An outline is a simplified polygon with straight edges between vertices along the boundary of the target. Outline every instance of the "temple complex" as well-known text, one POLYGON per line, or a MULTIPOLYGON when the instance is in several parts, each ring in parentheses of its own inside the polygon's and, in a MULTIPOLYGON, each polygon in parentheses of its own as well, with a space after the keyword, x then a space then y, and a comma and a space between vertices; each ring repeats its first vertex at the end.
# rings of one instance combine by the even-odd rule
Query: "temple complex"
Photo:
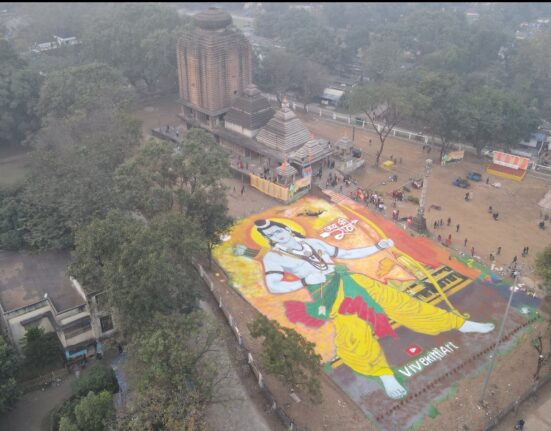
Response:
POLYGON ((248 165, 252 171, 256 168, 258 174, 277 181, 283 177, 287 183, 289 174, 298 174, 302 177, 312 175, 313 168, 318 169, 324 159, 328 158, 333 152, 327 140, 315 139, 302 122, 289 107, 288 103, 285 98, 281 109, 274 114, 267 100, 254 85, 249 85, 242 97, 237 98, 225 117, 225 127, 214 128, 212 132, 218 137, 220 144, 242 159, 249 159, 248 165), (285 172, 270 171, 285 162, 289 165, 285 172))
POLYGON ((232 16, 226 12, 216 8, 209 8, 208 10, 200 12, 193 17, 194 29, 184 34, 177 42, 177 56, 180 98, 183 108, 181 117, 190 126, 198 127, 205 126, 209 128, 215 127, 221 122, 223 114, 227 112, 235 98, 241 95, 246 86, 252 81, 252 53, 250 44, 243 34, 232 25, 232 16))
MULTIPOLYGON (((178 39, 177 50, 179 85, 182 111, 179 117, 185 121, 188 127, 201 127, 213 133, 220 144, 229 151, 233 171, 249 177, 253 186, 270 195, 286 201, 297 197, 309 189, 312 177, 321 173, 323 164, 334 152, 329 141, 322 139, 316 139, 290 108, 286 97, 280 109, 275 112, 268 100, 252 82, 251 47, 244 35, 232 26, 232 17, 227 13, 214 7, 194 15, 194 29, 178 39)), ((348 170, 359 166, 350 156, 352 149, 343 144, 346 149, 342 152, 343 166, 348 170)))

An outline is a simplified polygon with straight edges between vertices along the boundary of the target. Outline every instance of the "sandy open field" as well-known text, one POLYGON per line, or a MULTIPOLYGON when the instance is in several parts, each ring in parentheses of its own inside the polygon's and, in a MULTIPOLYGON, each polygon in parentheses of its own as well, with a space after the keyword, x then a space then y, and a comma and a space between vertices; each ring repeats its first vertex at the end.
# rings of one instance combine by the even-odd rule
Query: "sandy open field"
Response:
MULTIPOLYGON (((541 214, 540 208, 537 204, 549 189, 549 183, 527 175, 522 183, 490 175, 490 185, 485 184, 487 159, 481 159, 467 152, 464 161, 443 167, 438 164, 439 150, 435 149, 429 154, 423 152, 421 144, 390 137, 386 142, 381 161, 389 160, 391 155, 395 158, 402 158, 402 164, 398 164, 391 171, 372 167, 378 147, 376 134, 360 129, 355 130, 355 144, 367 154, 367 167, 358 171, 353 175, 359 186, 390 193, 399 186, 408 182, 409 178, 422 176, 426 158, 433 158, 433 168, 428 187, 426 216, 430 232, 443 238, 452 235, 452 247, 470 253, 472 245, 480 259, 489 264, 489 253, 496 254, 497 247, 502 246, 501 255, 496 257, 496 267, 509 265, 516 254, 519 262, 533 266, 536 253, 551 243, 551 229, 541 230, 538 226, 541 214), (452 186, 455 177, 465 177, 470 170, 483 174, 483 182, 471 182, 471 187, 467 190, 452 186), (443 219, 445 226, 449 217, 452 225, 433 230, 434 220, 443 219), (495 222, 487 210, 490 205, 499 213, 499 220, 495 222), (398 183, 388 183, 388 176, 394 173, 398 175, 398 183), (527 259, 521 256, 524 245, 530 247, 527 259), (463 199, 468 190, 473 198, 468 203, 463 199), (440 206, 441 210, 427 209, 434 204, 440 206), (501 188, 491 187, 496 181, 502 184, 501 188), (458 223, 460 227, 458 234, 455 227, 458 223), (469 240, 464 248, 464 239, 469 240)), ((302 117, 306 125, 315 135, 335 142, 346 133, 352 138, 351 128, 328 121, 302 117)), ((399 202, 400 216, 415 215, 417 206, 399 202)), ((387 213, 392 212, 390 195, 386 202, 389 207, 387 213)), ((419 196, 421 192, 412 189, 411 195, 419 196)))

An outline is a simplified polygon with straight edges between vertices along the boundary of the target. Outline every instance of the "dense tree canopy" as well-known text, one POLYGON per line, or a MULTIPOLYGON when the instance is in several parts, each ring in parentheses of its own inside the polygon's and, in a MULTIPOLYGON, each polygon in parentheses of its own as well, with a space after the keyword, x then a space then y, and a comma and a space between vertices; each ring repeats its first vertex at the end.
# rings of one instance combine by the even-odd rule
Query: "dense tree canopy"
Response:
POLYGON ((225 377, 224 370, 218 366, 215 345, 218 331, 201 311, 186 315, 176 314, 156 315, 154 319, 155 324, 147 327, 137 335, 130 348, 133 367, 136 371, 133 409, 125 420, 122 429, 134 431, 142 431, 188 429, 204 429, 205 408, 219 397, 220 385, 225 377))
POLYGON ((318 403, 322 400, 319 379, 321 357, 315 351, 315 344, 308 341, 293 329, 281 327, 276 320, 268 320, 265 316, 261 316, 249 324, 250 333, 254 338, 263 337, 263 346, 262 359, 264 368, 268 374, 275 375, 286 383, 294 387, 305 389, 312 401, 318 403))
POLYGON ((88 114, 95 111, 102 110, 115 111, 128 109, 134 99, 134 93, 123 76, 115 69, 105 64, 97 63, 92 63, 81 66, 73 67, 52 73, 47 77, 41 90, 39 108, 42 115, 51 115, 58 118, 64 118, 79 113, 88 114))
POLYGON ((21 145, 28 135, 40 128, 40 118, 37 107, 41 82, 41 78, 38 73, 30 71, 26 62, 22 60, 8 41, 0 38, 0 147, 21 145))
POLYGON ((104 216, 109 209, 117 206, 112 177, 115 168, 124 160, 131 148, 140 142, 140 122, 122 114, 112 115, 108 112, 97 111, 86 117, 74 116, 70 118, 52 120, 34 139, 35 150, 32 155, 31 172, 24 185, 18 189, 0 194, 0 213, 3 217, 0 223, 0 246, 10 249, 26 248, 37 249, 63 249, 72 246, 75 231, 97 216, 104 216))
POLYGON ((258 62, 253 71, 255 77, 255 81, 265 92, 275 93, 280 100, 285 93, 292 92, 297 95, 298 100, 307 103, 312 101, 321 95, 325 87, 330 83, 326 68, 309 60, 301 56, 277 49, 271 49, 262 54, 262 60, 258 62))
POLYGON ((9 343, 0 335, 0 417, 10 410, 18 399, 20 393, 15 378, 20 366, 20 360, 19 356, 9 343))
POLYGON ((73 263, 68 272, 80 281, 87 292, 106 291, 109 303, 116 311, 121 328, 126 335, 131 334, 140 327, 139 323, 146 324, 156 312, 189 311, 196 305, 195 301, 198 294, 197 274, 190 260, 206 250, 205 243, 200 234, 200 229, 192 220, 176 214, 163 215, 147 224, 144 220, 119 212, 110 212, 105 219, 96 219, 77 233, 73 263))
POLYGON ((39 369, 42 369, 52 363, 62 358, 62 352, 60 343, 55 332, 45 333, 44 329, 39 327, 30 327, 26 332, 24 338, 24 344, 23 351, 25 358, 25 362, 28 366, 39 369))
POLYGON ((406 118, 412 115, 413 104, 412 100, 414 97, 413 93, 408 89, 387 82, 385 83, 373 83, 367 86, 362 87, 358 87, 352 92, 349 102, 351 110, 355 112, 361 111, 366 115, 370 123, 375 130, 379 138, 380 146, 375 159, 375 166, 378 166, 384 147, 386 139, 391 132, 406 118))
POLYGON ((175 42, 179 31, 183 30, 188 22, 188 18, 180 17, 171 6, 159 4, 144 4, 132 3, 118 4, 114 3, 104 8, 103 13, 88 25, 82 38, 85 57, 108 64, 117 69, 135 86, 142 79, 151 91, 163 88, 173 89, 175 84, 176 58, 175 42))

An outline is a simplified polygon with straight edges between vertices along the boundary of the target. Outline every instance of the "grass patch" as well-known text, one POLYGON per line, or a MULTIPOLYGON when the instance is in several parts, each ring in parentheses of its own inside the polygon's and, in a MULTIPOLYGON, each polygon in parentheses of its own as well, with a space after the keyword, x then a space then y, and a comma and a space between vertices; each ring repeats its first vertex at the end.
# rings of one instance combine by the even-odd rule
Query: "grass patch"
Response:
POLYGON ((11 186, 21 181, 23 181, 30 168, 30 157, 31 153, 26 150, 2 149, 0 152, 0 169, 1 173, 0 178, 0 187, 11 186))
POLYGON ((429 417, 433 419, 440 415, 440 413, 436 407, 432 404, 430 404, 427 414, 429 417))

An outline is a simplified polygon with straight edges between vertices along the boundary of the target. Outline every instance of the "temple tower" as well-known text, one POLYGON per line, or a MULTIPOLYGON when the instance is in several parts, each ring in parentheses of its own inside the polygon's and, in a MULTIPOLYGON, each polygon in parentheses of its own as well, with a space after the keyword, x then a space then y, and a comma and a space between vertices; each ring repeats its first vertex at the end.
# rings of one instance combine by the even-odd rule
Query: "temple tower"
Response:
POLYGON ((200 12, 193 17, 194 28, 181 36, 177 43, 177 55, 180 99, 183 106, 182 116, 189 125, 211 128, 218 126, 224 113, 228 111, 234 99, 242 95, 245 88, 252 81, 252 54, 250 44, 241 32, 232 26, 232 17, 226 12, 216 8, 209 8, 208 10, 200 12))

